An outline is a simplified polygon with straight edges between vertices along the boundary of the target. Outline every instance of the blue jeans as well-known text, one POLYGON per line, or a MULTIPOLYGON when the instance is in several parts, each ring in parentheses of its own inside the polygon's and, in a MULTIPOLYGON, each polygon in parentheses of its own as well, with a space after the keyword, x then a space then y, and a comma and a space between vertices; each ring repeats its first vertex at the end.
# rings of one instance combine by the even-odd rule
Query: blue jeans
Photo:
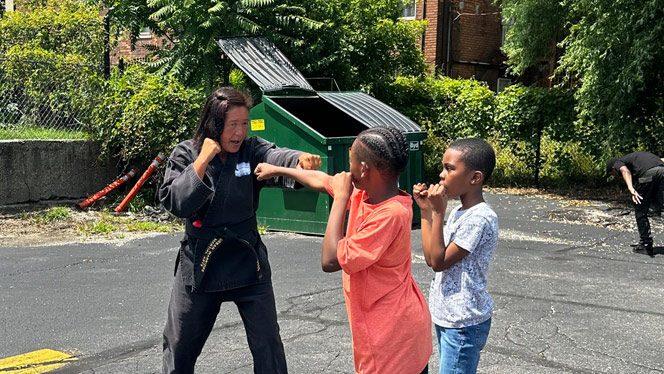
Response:
POLYGON ((447 328, 435 325, 439 349, 440 365, 440 374, 472 374, 476 373, 481 351, 485 345, 488 337, 491 325, 491 318, 486 321, 477 325, 460 328, 447 328))

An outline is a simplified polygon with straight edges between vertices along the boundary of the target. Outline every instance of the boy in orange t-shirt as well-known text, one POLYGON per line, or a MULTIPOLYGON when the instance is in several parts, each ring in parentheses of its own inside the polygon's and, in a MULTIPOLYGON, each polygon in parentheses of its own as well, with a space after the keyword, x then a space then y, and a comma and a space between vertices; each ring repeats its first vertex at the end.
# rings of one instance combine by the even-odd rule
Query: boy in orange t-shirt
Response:
POLYGON ((260 180, 281 176, 289 177, 314 190, 329 193, 334 198, 323 243, 321 263, 325 272, 343 271, 343 286, 352 337, 356 373, 369 374, 399 373, 404 374, 428 373, 428 361, 432 351, 430 316, 427 302, 411 275, 411 241, 412 201, 409 195, 398 188, 398 178, 408 162, 408 144, 402 133, 393 128, 377 127, 361 132, 351 147, 350 172, 339 173, 332 177, 320 171, 289 169, 260 163, 254 172, 260 180), (347 233, 343 235, 346 209, 350 209, 347 233))

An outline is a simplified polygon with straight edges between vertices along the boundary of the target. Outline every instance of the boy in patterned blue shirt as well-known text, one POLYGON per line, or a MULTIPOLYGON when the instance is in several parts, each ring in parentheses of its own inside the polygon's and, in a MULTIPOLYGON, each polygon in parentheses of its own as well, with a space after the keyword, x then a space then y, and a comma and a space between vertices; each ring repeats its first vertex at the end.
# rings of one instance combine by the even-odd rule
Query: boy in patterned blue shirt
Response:
POLYGON ((481 351, 487 340, 491 324, 493 301, 486 290, 488 269, 496 247, 498 236, 497 215, 483 199, 482 187, 489 178, 495 166, 495 154, 491 146, 482 139, 468 138, 452 142, 444 154, 440 183, 428 186, 420 183, 413 187, 413 196, 421 211, 422 246, 426 262, 436 271, 430 287, 429 306, 438 339, 440 359, 440 373, 476 373, 481 351), (444 227, 443 226, 448 198, 460 197, 461 205, 452 210, 444 227))

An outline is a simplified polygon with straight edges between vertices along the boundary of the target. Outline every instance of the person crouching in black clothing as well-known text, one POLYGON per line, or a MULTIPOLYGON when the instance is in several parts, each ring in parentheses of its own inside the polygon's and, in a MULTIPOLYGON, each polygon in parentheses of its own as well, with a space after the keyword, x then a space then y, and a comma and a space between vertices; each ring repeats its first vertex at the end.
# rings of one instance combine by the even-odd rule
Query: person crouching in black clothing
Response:
POLYGON ((638 246, 632 251, 637 252, 645 252, 650 256, 654 255, 650 224, 647 214, 650 206, 653 201, 664 202, 664 161, 658 156, 648 152, 638 151, 623 156, 619 158, 612 158, 608 160, 606 165, 608 173, 616 177, 621 176, 625 182, 630 192, 635 209, 635 216, 640 238, 638 246))

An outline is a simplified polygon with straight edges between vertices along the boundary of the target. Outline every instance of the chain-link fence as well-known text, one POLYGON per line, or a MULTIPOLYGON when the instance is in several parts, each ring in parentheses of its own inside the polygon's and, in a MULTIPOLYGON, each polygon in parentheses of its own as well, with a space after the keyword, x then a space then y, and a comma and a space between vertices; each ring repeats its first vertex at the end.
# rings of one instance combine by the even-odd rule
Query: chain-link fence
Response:
POLYGON ((60 66, 52 66, 40 62, 28 61, 13 62, 9 65, 1 64, 5 62, 0 58, 0 66, 12 66, 6 70, 0 69, 0 139, 83 139, 87 137, 85 124, 89 109, 86 96, 90 97, 94 89, 90 73, 98 71, 98 67, 74 65, 60 66), (53 71, 59 68, 63 71, 53 71))

